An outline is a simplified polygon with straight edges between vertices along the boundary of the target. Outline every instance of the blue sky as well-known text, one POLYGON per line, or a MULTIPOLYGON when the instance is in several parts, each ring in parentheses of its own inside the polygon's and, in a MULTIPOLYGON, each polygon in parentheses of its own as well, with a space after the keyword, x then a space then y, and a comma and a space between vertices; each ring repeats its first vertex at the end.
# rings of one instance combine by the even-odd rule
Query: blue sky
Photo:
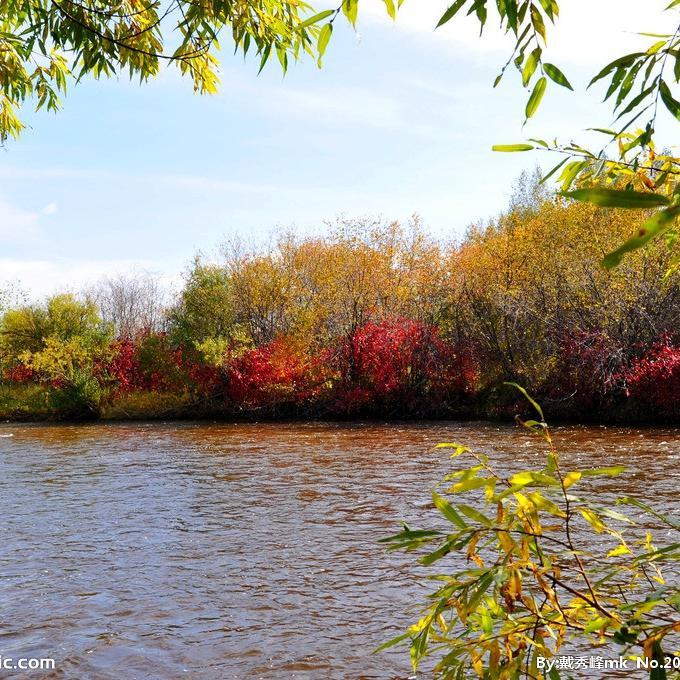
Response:
POLYGON ((526 96, 514 71, 496 91, 490 86, 511 45, 492 30, 479 40, 471 24, 432 31, 446 4, 432 0, 406 0, 396 24, 387 19, 378 0, 361 0, 358 35, 339 23, 321 71, 311 62, 292 66, 284 79, 273 62, 258 78, 256 61, 232 57, 227 45, 223 56, 220 94, 201 98, 172 70, 144 88, 124 80, 83 83, 70 91, 58 115, 24 113, 30 127, 19 142, 11 142, 0 153, 0 280, 16 280, 35 297, 55 290, 76 289, 106 275, 134 269, 151 270, 175 282, 197 250, 212 255, 221 242, 236 235, 258 242, 290 226, 304 233, 320 232, 334 216, 381 215, 404 220, 417 211, 430 231, 444 237, 460 235, 470 222, 496 214, 507 203, 513 178, 542 159, 529 154, 493 154, 490 145, 536 136, 582 139, 585 126, 610 124, 608 109, 582 92, 590 76, 609 59, 640 43, 633 31, 667 30, 660 12, 667 0, 563 0, 562 22, 549 47, 547 59, 560 65, 577 89, 576 95, 551 87, 536 118, 522 131, 522 114, 526 96))

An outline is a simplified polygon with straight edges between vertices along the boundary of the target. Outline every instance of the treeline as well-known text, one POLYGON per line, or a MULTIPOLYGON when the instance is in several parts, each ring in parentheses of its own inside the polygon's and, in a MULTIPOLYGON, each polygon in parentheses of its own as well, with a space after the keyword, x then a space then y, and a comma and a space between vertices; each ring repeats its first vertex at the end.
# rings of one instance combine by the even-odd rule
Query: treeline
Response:
POLYGON ((78 295, 57 295, 39 304, 16 305, 4 311, 0 324, 0 411, 4 417, 167 417, 172 416, 287 417, 510 417, 523 408, 507 381, 519 382, 538 396, 551 418, 669 420, 680 415, 680 285, 664 242, 632 255, 613 274, 599 267, 601 258, 638 226, 629 213, 572 203, 542 193, 535 182, 525 181, 506 212, 488 224, 472 227, 459 243, 441 243, 427 234, 415 219, 406 226, 374 220, 340 221, 323 236, 301 238, 286 234, 265 250, 226 247, 219 264, 195 260, 177 297, 167 302, 157 281, 144 275, 110 280, 78 295))

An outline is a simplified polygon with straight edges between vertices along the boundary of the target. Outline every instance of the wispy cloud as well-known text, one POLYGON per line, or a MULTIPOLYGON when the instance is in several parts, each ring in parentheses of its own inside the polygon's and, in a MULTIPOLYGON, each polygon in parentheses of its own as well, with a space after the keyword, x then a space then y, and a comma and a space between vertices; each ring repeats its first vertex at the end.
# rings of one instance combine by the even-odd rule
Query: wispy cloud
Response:
MULTIPOLYGON (((668 28, 669 14, 662 12, 668 3, 664 0, 596 0, 572 0, 562 4, 560 17, 555 27, 550 30, 548 53, 555 59, 561 59, 568 63, 595 66, 629 46, 633 49, 649 40, 637 35, 637 31, 658 32, 668 28)), ((439 0, 407 0, 400 9, 396 22, 392 22, 386 14, 384 3, 380 0, 365 0, 361 6, 361 16, 365 21, 415 35, 430 44, 452 52, 459 56, 480 59, 496 54, 500 55, 513 48, 512 36, 503 35, 491 19, 485 28, 483 35, 479 37, 479 25, 475 17, 458 16, 440 29, 434 30, 437 23, 451 2, 439 0)))
POLYGON ((157 273, 163 285, 169 289, 178 287, 182 277, 176 272, 166 269, 158 262, 143 259, 91 260, 57 260, 0 258, 0 287, 6 284, 28 290, 31 298, 35 299, 58 292, 78 292, 107 276, 113 276, 139 271, 157 273))
POLYGON ((277 88, 267 95, 273 98, 277 112, 313 120, 323 125, 340 125, 344 127, 359 126, 391 131, 409 129, 413 130, 409 125, 403 103, 390 96, 377 94, 360 88, 337 87, 318 90, 307 90, 288 88, 277 88))
POLYGON ((41 232, 39 223, 39 219, 41 214, 39 211, 32 211, 24 209, 0 198, 0 243, 23 243, 35 241, 39 236, 41 232))

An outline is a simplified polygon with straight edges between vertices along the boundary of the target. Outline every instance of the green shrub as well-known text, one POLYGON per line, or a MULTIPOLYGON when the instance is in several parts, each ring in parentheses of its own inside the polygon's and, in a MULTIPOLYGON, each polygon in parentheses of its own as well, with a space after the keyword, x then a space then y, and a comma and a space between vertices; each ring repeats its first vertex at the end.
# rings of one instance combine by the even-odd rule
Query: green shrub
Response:
POLYGON ((91 371, 84 369, 74 369, 69 380, 59 387, 54 387, 49 390, 49 398, 51 404, 61 417, 77 419, 93 419, 99 416, 102 404, 107 394, 91 371))
POLYGON ((151 419, 184 415, 192 404, 192 400, 187 393, 137 391, 118 394, 112 402, 103 408, 101 414, 102 418, 114 420, 131 419, 151 419))
POLYGON ((31 383, 18 384, 14 383, 4 384, 0 382, 0 420, 25 420, 29 419, 36 420, 48 419, 54 417, 54 408, 49 399, 49 390, 42 385, 31 383))

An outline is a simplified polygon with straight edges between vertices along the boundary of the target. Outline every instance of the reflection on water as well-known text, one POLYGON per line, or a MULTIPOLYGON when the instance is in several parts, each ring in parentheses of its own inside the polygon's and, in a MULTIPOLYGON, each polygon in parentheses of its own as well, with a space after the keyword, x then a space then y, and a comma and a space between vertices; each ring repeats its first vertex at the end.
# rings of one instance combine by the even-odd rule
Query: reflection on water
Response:
MULTIPOLYGON (((394 530, 402 517, 416 525, 428 522, 429 489, 450 466, 446 453, 431 449, 439 441, 461 441, 492 453, 499 467, 516 470, 541 463, 538 442, 514 427, 483 424, 436 423, 415 425, 271 424, 206 424, 54 426, 0 426, 0 441, 0 515, 4 525, 0 575, 2 606, 0 655, 55 658, 57 670, 46 678, 408 678, 408 653, 396 650, 373 656, 371 650, 413 621, 409 603, 420 600, 428 587, 413 577, 420 573, 409 556, 383 553, 375 541, 394 530)), ((601 496, 624 493, 639 495, 669 512, 675 503, 680 446, 680 431, 658 429, 564 428, 557 431, 565 467, 629 464, 630 476, 596 481, 601 496)))

